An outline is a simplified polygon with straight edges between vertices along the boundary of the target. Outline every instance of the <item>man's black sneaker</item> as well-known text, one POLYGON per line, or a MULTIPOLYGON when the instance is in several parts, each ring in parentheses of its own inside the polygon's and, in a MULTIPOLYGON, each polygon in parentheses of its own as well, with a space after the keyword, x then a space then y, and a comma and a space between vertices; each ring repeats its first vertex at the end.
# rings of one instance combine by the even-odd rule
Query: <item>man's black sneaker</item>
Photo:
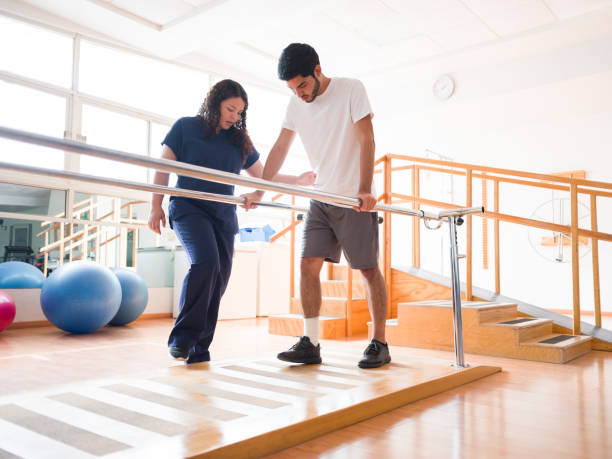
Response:
POLYGON ((320 364, 322 361, 320 355, 320 345, 314 346, 308 336, 302 336, 297 343, 292 346, 288 351, 282 352, 276 356, 280 360, 294 363, 311 364, 320 364))
POLYGON ((373 339, 364 351, 363 358, 358 363, 359 368, 376 368, 388 363, 391 361, 388 345, 377 340, 373 339))
POLYGON ((188 358, 188 351, 182 348, 174 346, 170 346, 172 347, 169 347, 169 352, 171 356, 175 359, 180 360, 184 360, 188 358))

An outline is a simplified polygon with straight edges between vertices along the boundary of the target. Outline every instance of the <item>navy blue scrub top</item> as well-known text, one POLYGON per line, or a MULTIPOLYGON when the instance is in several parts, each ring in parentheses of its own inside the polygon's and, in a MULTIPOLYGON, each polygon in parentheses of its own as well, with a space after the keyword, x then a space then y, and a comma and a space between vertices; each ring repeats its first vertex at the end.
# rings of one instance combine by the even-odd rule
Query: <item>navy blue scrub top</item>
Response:
MULTIPOLYGON (((249 169, 259 158, 259 153, 253 148, 252 153, 247 156, 244 165, 241 150, 230 142, 228 130, 220 130, 213 138, 203 139, 204 118, 198 117, 183 117, 176 121, 161 144, 171 148, 178 161, 237 174, 243 169, 249 169)), ((222 231, 238 232, 238 224, 236 214, 236 206, 231 204, 188 198, 172 196, 170 200, 170 221, 195 212, 204 211, 222 231)), ((177 188, 220 194, 234 195, 234 185, 213 182, 185 176, 178 176, 177 188)))

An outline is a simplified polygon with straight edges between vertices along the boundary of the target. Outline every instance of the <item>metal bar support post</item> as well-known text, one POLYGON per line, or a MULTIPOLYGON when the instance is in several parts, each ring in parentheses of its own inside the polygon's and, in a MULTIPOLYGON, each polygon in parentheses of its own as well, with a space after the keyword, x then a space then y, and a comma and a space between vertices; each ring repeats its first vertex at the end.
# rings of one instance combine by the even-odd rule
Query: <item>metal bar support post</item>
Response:
POLYGON ((464 361, 462 322, 461 289, 458 257, 457 231, 456 227, 464 221, 460 217, 450 216, 448 219, 450 241, 451 275, 452 301, 452 306, 454 329, 455 367, 460 368, 464 368, 468 366, 464 361))

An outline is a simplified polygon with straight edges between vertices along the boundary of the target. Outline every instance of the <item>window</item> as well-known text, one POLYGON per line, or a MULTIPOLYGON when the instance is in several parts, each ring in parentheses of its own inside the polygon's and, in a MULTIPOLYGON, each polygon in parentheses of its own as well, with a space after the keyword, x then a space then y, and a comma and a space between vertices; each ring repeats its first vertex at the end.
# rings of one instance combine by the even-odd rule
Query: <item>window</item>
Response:
POLYGON ((72 53, 73 41, 70 36, 57 33, 25 23, 16 21, 0 15, 0 40, 3 44, 0 48, 0 69, 9 72, 67 88, 71 86, 72 76, 72 53))
MULTIPOLYGON (((82 116, 82 131, 89 145, 99 146, 129 153, 143 155, 147 155, 147 122, 143 120, 88 105, 83 105, 82 116)), ((107 177, 123 180, 142 182, 147 182, 147 168, 140 166, 119 163, 115 161, 96 158, 91 156, 81 155, 80 160, 80 171, 85 174, 107 177)))
MULTIPOLYGON (((0 125, 13 128, 61 138, 64 132, 66 103, 65 99, 18 85, 10 84, 0 81, 0 125)), ((0 161, 8 162, 53 169, 64 169, 64 153, 61 151, 16 141, 0 138, 0 161)))
POLYGON ((285 94, 249 85, 244 85, 249 101, 249 107, 247 113, 247 125, 249 133, 254 143, 259 144, 267 145, 269 149, 275 142, 280 132, 290 95, 289 91, 285 94))
POLYGON ((65 214, 65 208, 66 192, 63 190, 56 190, 31 186, 6 183, 0 183, 0 212, 24 213, 27 214, 63 217, 65 214))
POLYGON ((151 112, 162 114, 175 118, 183 116, 192 116, 196 114, 209 88, 209 76, 205 73, 192 70, 179 66, 144 57, 133 53, 124 52, 83 40, 81 43, 80 58, 79 90, 84 93, 115 101, 151 112))

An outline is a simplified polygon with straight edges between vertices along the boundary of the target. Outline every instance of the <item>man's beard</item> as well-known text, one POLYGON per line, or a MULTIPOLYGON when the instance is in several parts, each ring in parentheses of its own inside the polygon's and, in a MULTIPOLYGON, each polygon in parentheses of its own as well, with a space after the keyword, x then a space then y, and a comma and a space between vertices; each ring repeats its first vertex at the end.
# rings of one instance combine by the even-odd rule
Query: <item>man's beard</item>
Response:
POLYGON ((316 98, 318 95, 318 94, 320 87, 320 81, 313 75, 315 82, 313 90, 311 97, 311 99, 306 102, 310 103, 313 102, 316 98))

